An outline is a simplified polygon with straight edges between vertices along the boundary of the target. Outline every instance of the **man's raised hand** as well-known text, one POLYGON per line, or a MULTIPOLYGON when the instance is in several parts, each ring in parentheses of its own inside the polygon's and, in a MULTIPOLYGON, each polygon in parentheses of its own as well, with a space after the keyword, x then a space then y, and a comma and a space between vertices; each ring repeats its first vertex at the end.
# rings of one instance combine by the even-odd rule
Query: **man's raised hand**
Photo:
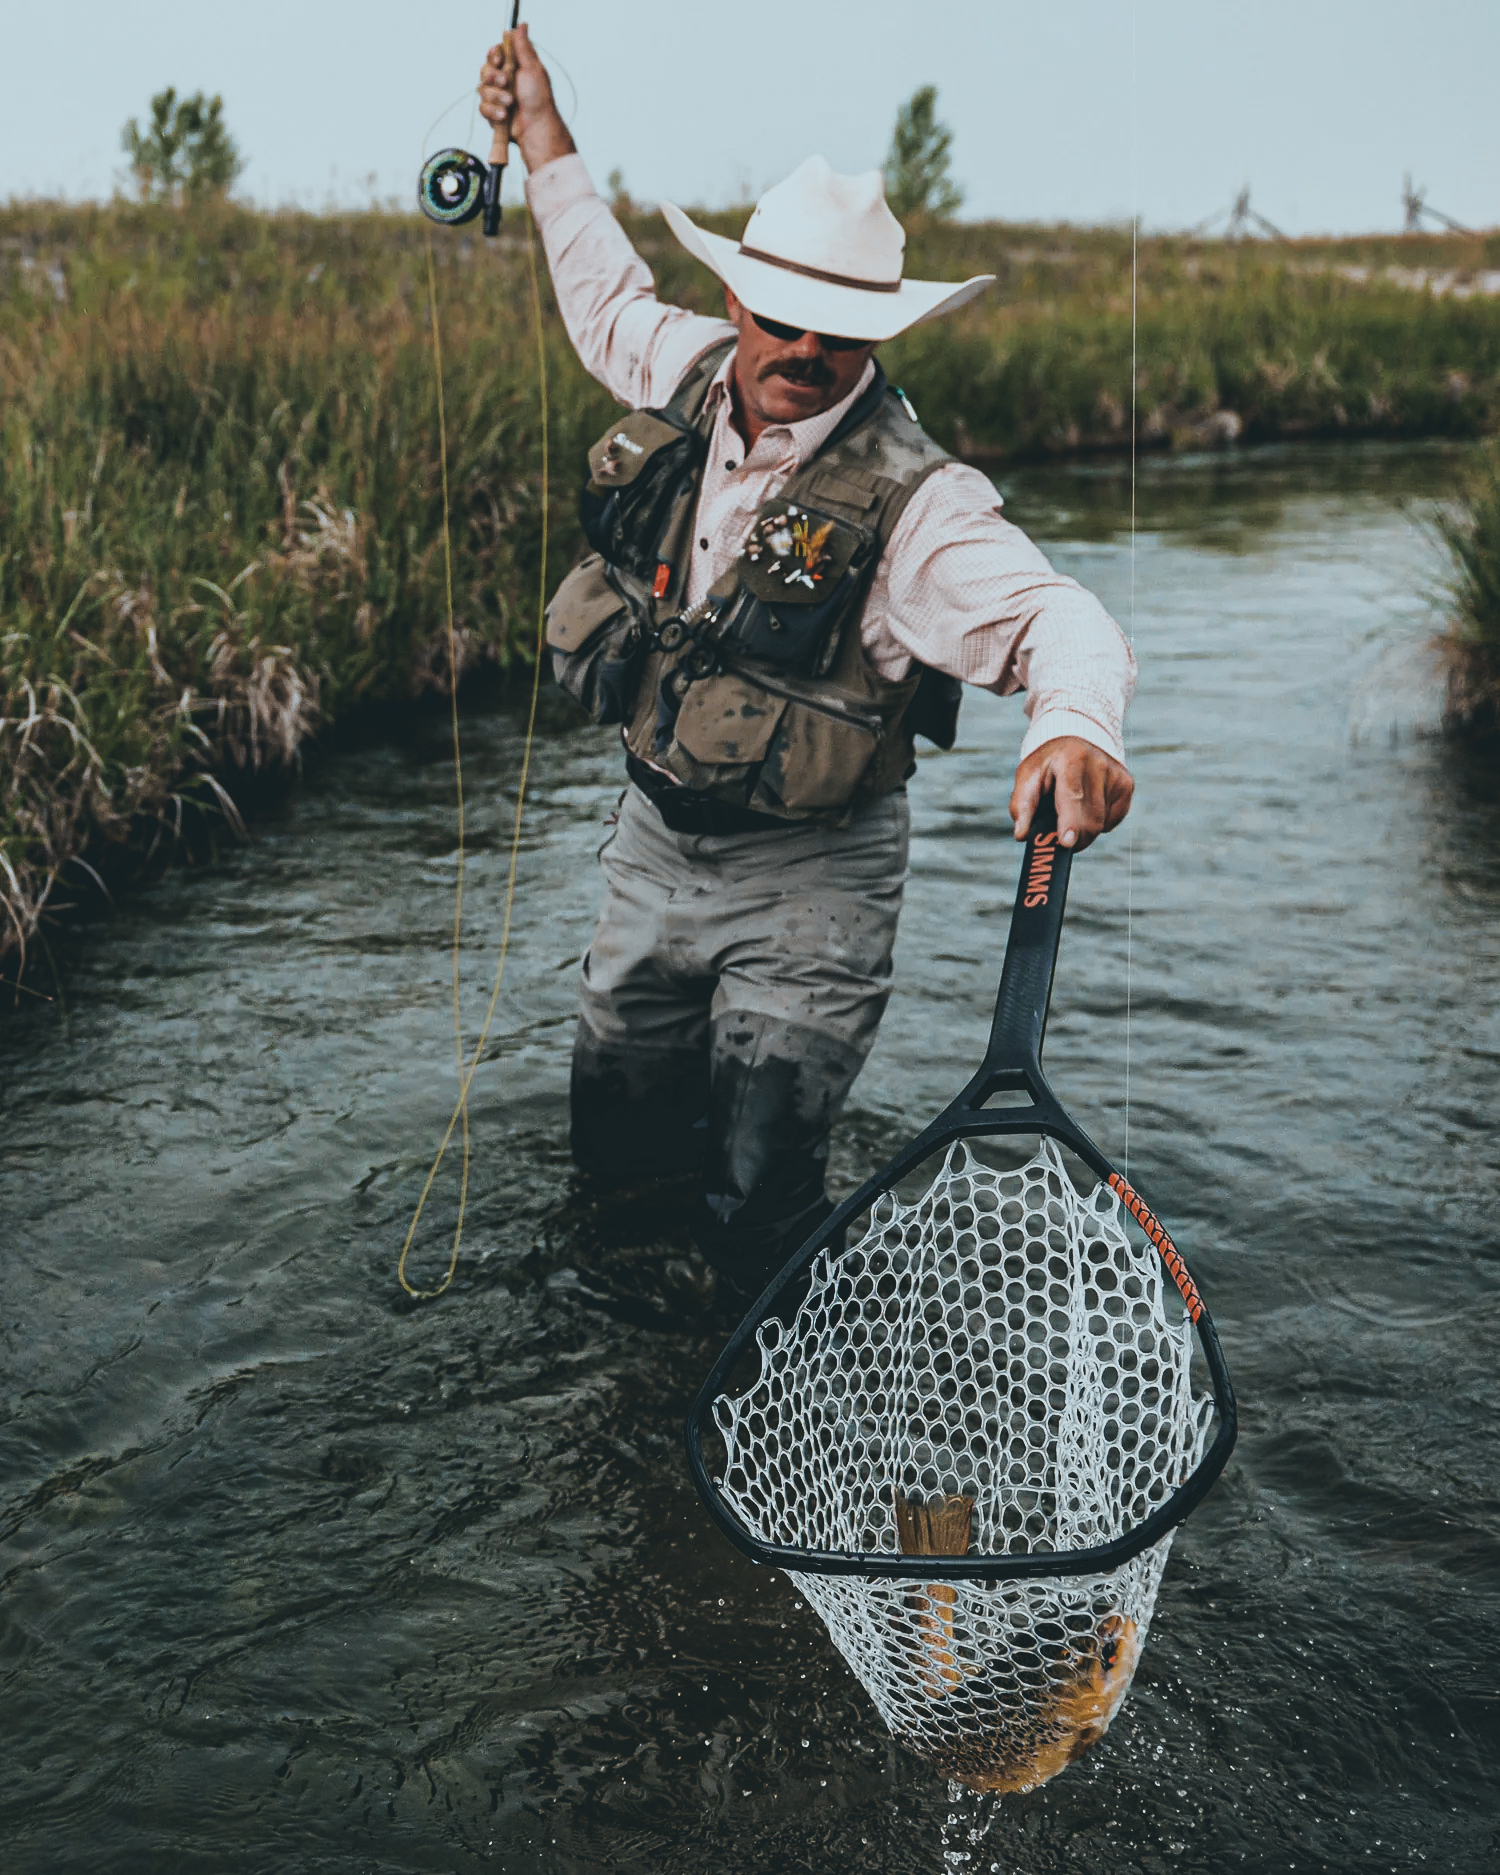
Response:
POLYGON ((502 44, 492 45, 480 73, 479 109, 493 128, 509 123, 509 136, 520 148, 530 173, 556 158, 574 152, 576 147, 558 111, 549 75, 530 42, 528 25, 519 23, 511 36, 517 64, 513 84, 507 81, 502 44))

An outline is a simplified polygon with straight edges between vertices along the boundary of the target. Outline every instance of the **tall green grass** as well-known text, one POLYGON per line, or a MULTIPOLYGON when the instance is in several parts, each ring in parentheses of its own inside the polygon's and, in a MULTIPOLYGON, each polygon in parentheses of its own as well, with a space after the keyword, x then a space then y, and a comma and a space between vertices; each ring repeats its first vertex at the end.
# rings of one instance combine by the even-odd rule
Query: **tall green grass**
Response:
MULTIPOLYGON (((1226 431, 1209 420, 1232 412, 1246 441, 1283 436, 1471 436, 1500 428, 1500 299, 1414 290, 1408 282, 1420 271, 1467 280, 1500 269, 1500 236, 1417 236, 1335 241, 1204 243, 1173 236, 1145 240, 1136 251, 1137 438, 1147 446, 1206 441, 1226 431)), ((953 317, 916 328, 881 351, 887 369, 915 401, 925 426, 945 445, 986 462, 1022 460, 1085 449, 1129 446, 1133 248, 1128 230, 931 224, 911 231, 906 271, 935 279, 995 272, 996 287, 953 317)), ((655 221, 633 228, 666 296, 705 308, 714 304, 714 286, 655 221)), ((741 214, 706 217, 720 232, 739 234, 741 214)))
MULTIPOLYGON (((68 866, 93 843, 137 839, 148 816, 177 818, 183 791, 227 770, 288 763, 312 727, 358 706, 448 686, 438 429, 423 228, 400 217, 346 223, 264 218, 225 207, 192 214, 122 207, 104 211, 10 211, 0 241, 0 593, 0 953, 25 943, 68 866)), ((524 257, 440 238, 434 244, 445 357, 459 668, 515 658, 534 612, 540 513, 538 384, 524 257)), ((576 388, 554 415, 554 445, 569 458, 607 403, 576 388)), ((554 322, 548 338, 562 372, 564 342, 554 322)))
MULTIPOLYGON (((212 202, 196 207, 0 208, 0 957, 25 945, 70 868, 176 822, 184 796, 246 769, 287 765, 319 722, 448 686, 437 410, 427 309, 427 231, 415 217, 270 215, 212 202)), ((1140 246, 1135 426, 1143 444, 1201 440, 1231 411, 1243 434, 1473 434, 1500 428, 1500 304, 1344 277, 1349 266, 1500 267, 1500 242, 1430 238, 1407 243, 1223 247, 1165 239, 1140 246)), ((941 278, 996 271, 997 291, 948 322, 918 328, 885 350, 886 364, 939 440, 983 461, 1129 443, 1132 244, 1122 231, 958 226, 913 229, 909 270, 941 278)), ((541 417, 522 220, 514 215, 495 244, 468 232, 432 231, 445 357, 459 671, 528 659, 541 522, 541 417)), ((556 565, 576 545, 572 493, 584 449, 613 406, 576 364, 545 286, 556 565)), ((719 291, 651 216, 629 221, 667 299, 716 311, 719 291)), ((709 218, 737 232, 740 215, 709 218)))

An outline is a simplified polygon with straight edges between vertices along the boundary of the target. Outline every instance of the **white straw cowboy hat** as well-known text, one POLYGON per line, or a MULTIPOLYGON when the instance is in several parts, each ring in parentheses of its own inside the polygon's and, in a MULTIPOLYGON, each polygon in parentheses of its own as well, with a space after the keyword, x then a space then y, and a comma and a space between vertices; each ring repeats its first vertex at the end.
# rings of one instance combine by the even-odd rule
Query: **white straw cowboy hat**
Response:
POLYGON ((759 200, 739 243, 695 226, 677 206, 663 202, 661 210, 682 246, 716 273, 751 312, 806 330, 871 341, 886 340, 919 321, 959 307, 993 282, 995 275, 977 276, 960 284, 902 279, 905 234, 885 200, 882 173, 873 170, 857 176, 838 175, 822 156, 813 156, 759 200))

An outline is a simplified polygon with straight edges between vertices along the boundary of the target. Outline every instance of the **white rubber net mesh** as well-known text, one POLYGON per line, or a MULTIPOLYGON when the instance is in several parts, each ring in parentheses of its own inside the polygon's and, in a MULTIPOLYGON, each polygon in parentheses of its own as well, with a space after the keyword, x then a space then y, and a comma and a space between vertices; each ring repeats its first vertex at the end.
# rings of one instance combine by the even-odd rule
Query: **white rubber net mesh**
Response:
MULTIPOLYGON (((718 1399, 714 1412, 727 1449, 720 1489, 743 1522, 763 1539, 810 1550, 983 1555, 1079 1550, 1131 1531, 1188 1476, 1205 1450, 1213 1420, 1212 1394, 1194 1392, 1192 1327, 1154 1249, 1128 1240, 1113 1193, 1080 1194, 1048 1140, 1018 1171, 992 1171, 958 1143, 926 1194, 910 1207, 882 1197, 860 1242, 814 1262, 810 1292, 790 1328, 773 1319, 759 1329, 760 1379, 743 1395, 718 1399), (913 1506, 947 1527, 948 1539, 912 1543, 913 1506)), ((1165 1563, 1170 1536, 1109 1575, 924 1585, 918 1562, 902 1581, 792 1574, 895 1736, 945 1774, 985 1789, 1022 1790, 1043 1782, 1102 1736, 1131 1682, 1165 1563)))

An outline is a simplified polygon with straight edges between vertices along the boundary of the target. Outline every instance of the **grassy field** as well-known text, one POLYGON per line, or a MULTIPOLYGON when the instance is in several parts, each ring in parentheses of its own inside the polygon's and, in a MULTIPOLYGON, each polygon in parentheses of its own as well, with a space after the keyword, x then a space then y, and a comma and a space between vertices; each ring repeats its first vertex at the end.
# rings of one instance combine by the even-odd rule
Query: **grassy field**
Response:
MULTIPOLYGON (((438 431, 428 316, 426 231, 415 217, 263 215, 232 206, 70 208, 31 204, 0 209, 0 959, 25 949, 42 914, 107 846, 132 854, 177 822, 183 800, 246 771, 285 767, 314 728, 365 707, 448 690, 438 431)), ((1292 435, 1475 435, 1500 431, 1500 299, 1464 292, 1472 278, 1500 268, 1500 237, 1443 237, 1265 245, 1150 239, 1139 247, 1135 434, 1143 447, 1292 435)), ((885 348, 885 361, 941 442, 983 463, 1130 445, 1132 267, 1128 231, 959 225, 914 230, 908 267, 939 278, 995 270, 1000 286, 985 301, 885 348)), ((432 231, 446 367, 459 671, 526 660, 535 616, 542 425, 522 221, 516 215, 495 245, 469 232, 432 231)), ((572 497, 583 450, 614 407, 577 367, 544 286, 551 401, 553 565, 560 573, 576 544, 572 497)), ((652 216, 627 219, 667 298, 710 310, 716 290, 652 216)), ((708 218, 737 233, 740 214, 708 218)))

